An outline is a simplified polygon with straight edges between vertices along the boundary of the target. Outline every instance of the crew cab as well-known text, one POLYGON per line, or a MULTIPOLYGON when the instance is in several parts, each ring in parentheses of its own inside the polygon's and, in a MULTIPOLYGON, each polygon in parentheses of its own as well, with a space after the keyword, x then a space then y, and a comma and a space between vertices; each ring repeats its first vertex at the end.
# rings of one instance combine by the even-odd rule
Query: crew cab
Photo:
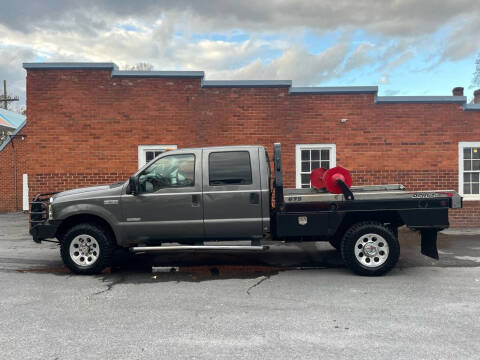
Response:
POLYGON ((272 176, 267 149, 262 146, 231 146, 181 149, 165 152, 141 168, 126 181, 110 185, 83 188, 55 193, 38 194, 31 203, 30 232, 35 242, 56 238, 60 245, 60 252, 65 265, 75 273, 86 274, 99 273, 110 264, 113 252, 117 247, 126 248, 135 253, 170 251, 214 251, 218 249, 233 251, 266 251, 265 240, 284 242, 313 241, 328 241, 340 251, 346 265, 354 272, 361 275, 382 275, 394 267, 399 257, 400 248, 397 230, 402 224, 421 233, 421 252, 438 260, 436 242, 437 232, 449 226, 448 209, 462 207, 462 198, 453 190, 431 191, 408 191, 401 184, 362 186, 347 186, 339 179, 342 193, 336 194, 317 188, 283 189, 281 146, 277 143, 274 147, 272 176), (224 245, 206 246, 203 241, 251 240, 251 246, 224 245), (165 246, 176 242, 179 246, 165 246))

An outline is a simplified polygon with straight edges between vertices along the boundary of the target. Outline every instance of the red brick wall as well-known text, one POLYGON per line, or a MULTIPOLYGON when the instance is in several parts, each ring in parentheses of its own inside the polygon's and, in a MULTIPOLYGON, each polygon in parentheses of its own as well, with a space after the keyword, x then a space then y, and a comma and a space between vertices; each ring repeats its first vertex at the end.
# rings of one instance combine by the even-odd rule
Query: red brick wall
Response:
POLYGON ((17 211, 22 211, 22 189, 23 185, 22 178, 22 174, 26 172, 26 159, 25 152, 26 148, 18 138, 14 138, 13 145, 15 146, 17 162, 16 170, 17 186, 17 203, 15 203, 15 179, 14 152, 11 141, 0 153, 0 212, 17 211))
MULTIPOLYGON (((22 132, 28 135, 22 145, 28 154, 27 169, 31 194, 123 180, 137 169, 137 146, 143 144, 176 144, 180 147, 245 144, 261 144, 271 149, 274 142, 282 142, 286 186, 295 187, 295 144, 308 143, 335 143, 337 150, 337 163, 353 170, 354 183, 361 184, 402 183, 410 190, 433 189, 458 189, 458 141, 480 141, 480 111, 463 111, 461 104, 374 104, 374 94, 345 95, 289 94, 287 87, 271 88, 202 88, 200 79, 143 78, 112 77, 110 70, 29 70, 27 77, 27 112, 28 124, 22 132), (349 122, 341 123, 341 118, 347 118, 349 122)), ((452 225, 480 225, 477 215, 480 210, 480 203, 465 202, 468 209, 451 212, 452 225)), ((0 209, 11 210, 11 205, 2 194, 0 209)), ((4 150, 0 155, 0 163, 3 167, 9 152, 4 150)))

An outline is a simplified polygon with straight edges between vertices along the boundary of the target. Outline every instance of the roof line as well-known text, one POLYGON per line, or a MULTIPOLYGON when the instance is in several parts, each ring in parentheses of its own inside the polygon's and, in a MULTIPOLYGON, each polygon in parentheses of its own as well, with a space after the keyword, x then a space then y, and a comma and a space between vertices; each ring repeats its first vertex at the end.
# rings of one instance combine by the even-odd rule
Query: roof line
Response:
POLYGON ((375 94, 374 103, 379 104, 435 103, 462 104, 465 111, 480 111, 480 104, 467 104, 467 98, 463 96, 378 96, 378 86, 351 86, 329 87, 292 87, 292 80, 204 80, 205 74, 203 71, 120 71, 117 65, 112 62, 102 62, 94 63, 59 62, 55 63, 24 63, 23 66, 25 70, 112 70, 111 77, 151 78, 200 78, 202 88, 235 88, 288 87, 290 95, 313 94, 323 95, 334 94, 375 94))
POLYGON ((12 130, 16 128, 13 126, 12 125, 4 116, 3 117, 0 111, 0 120, 4 122, 7 125, 3 125, 0 121, 0 126, 7 127, 12 130))
POLYGON ((291 87, 289 92, 293 94, 345 94, 366 93, 371 93, 376 94, 378 91, 378 86, 348 86, 344 87, 291 87))
POLYGON ((190 78, 204 78, 204 71, 128 71, 112 70, 112 77, 155 77, 178 78, 186 77, 190 78))
POLYGON ((87 62, 83 63, 79 62, 59 62, 39 63, 35 63, 31 62, 29 63, 23 63, 23 68, 27 70, 89 70, 116 70, 118 69, 117 65, 111 62, 87 62))
POLYGON ((213 87, 241 87, 245 88, 256 87, 291 87, 293 81, 289 80, 211 80, 209 81, 203 80, 201 85, 206 88, 213 87))
POLYGON ((375 96, 375 104, 382 104, 405 103, 456 103, 465 104, 467 100, 466 96, 375 96))
POLYGON ((467 111, 480 111, 480 104, 464 104, 463 107, 464 110, 467 111))
POLYGON ((11 142, 12 138, 12 136, 16 135, 23 129, 26 124, 26 119, 13 133, 8 136, 7 140, 0 144, 0 152, 11 142))

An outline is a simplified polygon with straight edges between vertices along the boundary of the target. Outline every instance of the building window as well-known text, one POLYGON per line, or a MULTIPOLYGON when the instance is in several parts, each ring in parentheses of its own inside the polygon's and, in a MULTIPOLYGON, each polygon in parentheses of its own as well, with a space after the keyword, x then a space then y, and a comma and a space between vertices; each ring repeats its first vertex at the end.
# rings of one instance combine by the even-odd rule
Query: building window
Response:
POLYGON ((138 145, 138 167, 140 168, 144 166, 144 165, 152 160, 162 153, 168 150, 177 149, 177 145, 138 145))
POLYGON ((459 142, 459 193, 467 200, 480 200, 480 190, 479 186, 480 182, 480 142, 459 142))
POLYGON ((322 167, 323 168, 328 169, 336 166, 336 144, 296 144, 296 188, 311 188, 310 179, 310 174, 312 170, 322 167))
POLYGON ((252 176, 250 156, 247 151, 231 151, 229 152, 214 152, 209 155, 209 186, 235 185, 247 185, 252 184, 252 176))

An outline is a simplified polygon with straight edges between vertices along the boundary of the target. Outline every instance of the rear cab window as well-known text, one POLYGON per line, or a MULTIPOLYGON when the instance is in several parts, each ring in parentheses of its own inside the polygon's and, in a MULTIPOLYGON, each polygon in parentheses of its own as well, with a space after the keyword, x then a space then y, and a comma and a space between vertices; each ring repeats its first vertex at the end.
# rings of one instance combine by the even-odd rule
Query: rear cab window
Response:
POLYGON ((237 185, 252 185, 252 171, 249 151, 227 151, 225 152, 212 152, 209 156, 209 185, 212 186, 237 185))

